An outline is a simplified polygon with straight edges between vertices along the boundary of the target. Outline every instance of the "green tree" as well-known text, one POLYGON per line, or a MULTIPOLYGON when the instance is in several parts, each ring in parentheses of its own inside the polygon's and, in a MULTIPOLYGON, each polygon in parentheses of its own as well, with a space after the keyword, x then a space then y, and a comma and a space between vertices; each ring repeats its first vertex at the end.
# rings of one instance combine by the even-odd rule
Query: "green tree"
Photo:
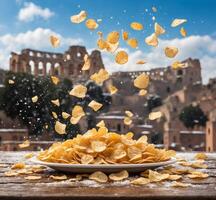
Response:
POLYGON ((204 126, 206 125, 207 117, 202 110, 198 105, 196 106, 190 105, 185 107, 184 107, 179 115, 179 118, 185 126, 185 127, 190 128, 194 128, 195 125, 204 126))

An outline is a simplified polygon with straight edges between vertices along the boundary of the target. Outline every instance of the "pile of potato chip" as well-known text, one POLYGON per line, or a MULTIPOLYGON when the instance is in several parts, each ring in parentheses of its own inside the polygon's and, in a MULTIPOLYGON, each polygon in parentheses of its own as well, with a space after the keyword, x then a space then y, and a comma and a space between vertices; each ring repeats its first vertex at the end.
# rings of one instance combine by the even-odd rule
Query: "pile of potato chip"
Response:
POLYGON ((107 131, 109 130, 105 127, 101 127, 97 130, 93 128, 82 135, 78 135, 74 138, 61 143, 61 142, 54 143, 49 149, 42 152, 38 155, 38 159, 42 161, 59 163, 78 164, 133 164, 150 163, 164 161, 168 160, 176 154, 173 150, 158 149, 152 144, 148 144, 146 136, 143 136, 136 140, 133 139, 133 134, 134 133, 130 132, 125 135, 121 135, 117 133, 107 131))

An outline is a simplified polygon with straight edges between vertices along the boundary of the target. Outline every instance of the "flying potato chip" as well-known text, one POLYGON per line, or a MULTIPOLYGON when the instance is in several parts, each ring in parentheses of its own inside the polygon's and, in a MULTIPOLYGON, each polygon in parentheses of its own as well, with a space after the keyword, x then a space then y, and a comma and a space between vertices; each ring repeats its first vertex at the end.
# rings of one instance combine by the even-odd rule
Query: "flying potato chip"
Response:
POLYGON ((122 33, 122 39, 126 41, 127 39, 128 41, 129 36, 128 32, 124 31, 122 33))
POLYGON ((32 176, 34 175, 25 177, 26 180, 38 180, 42 178, 41 176, 32 176))
POLYGON ((146 178, 141 177, 136 179, 135 179, 130 182, 131 184, 138 185, 145 185, 151 182, 150 181, 148 178, 146 178))
POLYGON ((187 187, 191 185, 191 184, 184 183, 175 181, 173 182, 172 182, 171 186, 174 187, 187 187))
POLYGON ((185 19, 174 19, 171 24, 171 27, 176 27, 188 21, 185 19))
POLYGON ((157 112, 151 112, 149 115, 149 120, 155 120, 162 117, 162 113, 159 111, 157 112))
POLYGON ((139 77, 138 75, 134 81, 134 86, 140 89, 146 89, 148 87, 149 83, 149 76, 147 74, 143 73, 139 75, 139 77))
POLYGON ((85 116, 85 113, 82 107, 78 105, 77 105, 73 108, 72 112, 72 116, 70 120, 71 124, 77 124, 82 117, 85 116))
POLYGON ((92 180, 96 181, 100 183, 104 183, 108 182, 108 179, 107 175, 102 172, 98 171, 97 171, 93 173, 89 176, 90 181, 91 180, 92 180))
POLYGON ((134 114, 130 111, 128 110, 126 110, 125 113, 128 117, 133 117, 134 114))
POLYGON ((87 12, 85 11, 81 11, 79 14, 71 16, 71 22, 74 23, 80 23, 84 21, 87 17, 87 12))
POLYGON ((33 96, 32 98, 32 102, 35 103, 38 101, 38 96, 33 96))
POLYGON ((98 38, 97 45, 100 50, 102 50, 106 49, 108 45, 106 41, 104 39, 100 38, 99 40, 98 38))
POLYGON ((112 53, 116 52, 116 50, 117 50, 119 46, 119 42, 115 43, 117 44, 112 44, 107 42, 106 51, 112 53))
POLYGON ((115 44, 118 43, 119 39, 119 32, 115 31, 111 32, 107 35, 107 42, 111 44, 115 44))
POLYGON ((83 155, 81 158, 81 163, 84 164, 89 164, 94 161, 94 157, 91 155, 86 154, 87 155, 83 155))
POLYGON ((130 26, 133 30, 137 30, 138 31, 143 30, 143 25, 141 23, 137 22, 132 22, 130 25, 130 26))
POLYGON ((99 84, 103 84, 104 81, 108 79, 109 79, 109 73, 104 69, 100 69, 98 73, 94 73, 94 74, 90 76, 90 79, 94 81, 95 83, 101 85, 99 84))
POLYGON ((54 127, 56 132, 61 135, 64 134, 66 134, 66 129, 65 131, 66 127, 66 124, 64 124, 58 121, 56 121, 55 126, 56 127, 54 127))
POLYGON ((18 145, 20 149, 21 148, 26 148, 30 146, 30 141, 29 140, 25 140, 23 143, 18 145))
POLYGON ((111 95, 115 94, 118 90, 116 87, 111 84, 108 86, 108 90, 111 95))
POLYGON ((198 153, 195 155, 195 159, 200 160, 206 160, 208 158, 206 154, 204 153, 198 153))
POLYGON ((67 176, 65 175, 58 176, 56 175, 52 175, 48 177, 54 180, 66 180, 67 178, 67 176))
POLYGON ((98 127, 105 127, 105 124, 104 120, 102 120, 95 125, 98 127))
POLYGON ((97 111, 104 105, 100 103, 95 101, 96 100, 92 100, 88 105, 90 107, 95 111, 97 111))
POLYGON ((25 163, 16 163, 12 165, 11 168, 12 169, 24 169, 25 167, 25 163))
POLYGON ((99 25, 98 24, 94 19, 88 19, 85 24, 88 29, 93 30, 97 29, 99 25))
POLYGON ((62 112, 62 117, 65 119, 69 118, 70 116, 71 115, 66 112, 62 112))
POLYGON ((139 92, 139 96, 145 96, 147 94, 147 90, 143 89, 142 88, 139 92))
POLYGON ((169 46, 170 47, 166 47, 164 50, 166 56, 170 58, 174 58, 177 54, 178 52, 178 48, 169 46))
POLYGON ((176 62, 173 62, 171 66, 172 68, 172 69, 176 70, 180 68, 184 68, 185 67, 185 63, 183 63, 179 61, 174 61, 176 62))
POLYGON ((9 79, 8 82, 10 84, 14 84, 15 83, 14 80, 9 79))
POLYGON ((154 33, 149 36, 145 38, 145 41, 147 45, 155 47, 158 45, 158 39, 156 34, 154 33))
POLYGON ((115 59, 116 63, 120 64, 121 65, 122 65, 128 62, 128 54, 124 51, 119 51, 116 55, 115 59))
POLYGON ((103 152, 106 148, 107 147, 106 143, 105 143, 101 141, 92 141, 91 143, 91 147, 94 152, 103 152))
POLYGON ((60 106, 60 102, 59 99, 55 99, 57 100, 51 100, 52 103, 57 106, 60 106))
POLYGON ((84 64, 82 68, 83 71, 89 70, 91 65, 91 60, 89 56, 88 55, 87 53, 84 57, 84 64))
POLYGON ((188 36, 187 35, 187 32, 184 28, 183 26, 180 30, 180 34, 184 37, 188 36))
POLYGON ((132 48, 137 48, 138 46, 138 42, 135 38, 131 38, 127 40, 127 44, 132 48))
POLYGON ((50 42, 52 46, 52 47, 56 48, 59 47, 60 43, 60 39, 58 37, 51 35, 50 38, 50 42))
POLYGON ((56 85, 60 82, 59 78, 55 76, 51 76, 51 78, 52 82, 56 85))
POLYGON ((56 113, 57 112, 52 112, 52 114, 53 118, 57 119, 58 117, 56 113))
POLYGON ((132 124, 132 121, 130 117, 124 117, 124 124, 129 126, 130 125, 132 124))
POLYGON ((141 65, 147 63, 143 60, 140 60, 135 63, 141 65))
POLYGON ((156 22, 154 25, 155 34, 158 36, 165 33, 165 29, 156 22))
POLYGON ((127 171, 125 170, 123 170, 117 173, 112 173, 109 175, 109 179, 113 180, 114 181, 120 181, 125 179, 129 177, 129 175, 127 171))
POLYGON ((75 86, 74 87, 69 93, 71 96, 74 96, 78 98, 84 98, 86 94, 87 90, 88 89, 84 86, 80 84, 79 84, 75 86))

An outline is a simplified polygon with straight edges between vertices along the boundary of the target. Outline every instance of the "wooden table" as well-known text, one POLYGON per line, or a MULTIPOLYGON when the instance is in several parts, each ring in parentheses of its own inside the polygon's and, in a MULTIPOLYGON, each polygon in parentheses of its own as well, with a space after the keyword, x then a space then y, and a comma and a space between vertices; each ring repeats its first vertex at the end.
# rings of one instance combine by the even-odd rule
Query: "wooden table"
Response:
MULTIPOLYGON (((55 173, 53 170, 49 169, 44 173, 42 174, 43 178, 36 181, 29 181, 24 179, 25 175, 10 177, 5 177, 4 172, 9 170, 11 165, 14 163, 19 162, 24 160, 24 156, 27 152, 0 152, 0 200, 58 200, 62 199, 75 200, 86 199, 90 200, 92 199, 96 200, 99 199, 103 200, 110 199, 126 200, 131 199, 140 199, 163 200, 175 199, 176 200, 182 199, 199 200, 212 199, 216 200, 216 154, 208 154, 209 158, 207 162, 208 169, 201 170, 209 173, 209 178, 201 180, 194 180, 184 177, 183 182, 191 183, 192 186, 185 188, 174 188, 169 186, 170 183, 162 182, 164 183, 151 184, 144 186, 135 186, 130 184, 128 180, 120 182, 112 182, 104 184, 96 183, 87 179, 78 182, 64 181, 55 181, 48 178, 51 173, 55 173)), ((182 156, 189 158, 195 155, 192 153, 183 153, 182 156)))

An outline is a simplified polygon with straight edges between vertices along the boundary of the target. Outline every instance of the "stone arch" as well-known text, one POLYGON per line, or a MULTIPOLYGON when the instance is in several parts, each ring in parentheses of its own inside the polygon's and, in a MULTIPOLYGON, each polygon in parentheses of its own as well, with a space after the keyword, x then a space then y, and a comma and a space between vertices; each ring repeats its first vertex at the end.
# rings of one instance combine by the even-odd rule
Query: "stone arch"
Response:
POLYGON ((30 60, 28 64, 29 64, 29 72, 32 74, 36 73, 35 72, 35 62, 32 60, 30 60))
POLYGON ((46 72, 48 75, 52 75, 52 69, 51 68, 52 64, 49 62, 47 62, 46 65, 46 72))
POLYGON ((60 75, 60 64, 59 63, 55 63, 54 66, 54 75, 60 75))
POLYGON ((38 66, 38 74, 39 76, 46 75, 46 67, 42 61, 39 61, 38 66))

